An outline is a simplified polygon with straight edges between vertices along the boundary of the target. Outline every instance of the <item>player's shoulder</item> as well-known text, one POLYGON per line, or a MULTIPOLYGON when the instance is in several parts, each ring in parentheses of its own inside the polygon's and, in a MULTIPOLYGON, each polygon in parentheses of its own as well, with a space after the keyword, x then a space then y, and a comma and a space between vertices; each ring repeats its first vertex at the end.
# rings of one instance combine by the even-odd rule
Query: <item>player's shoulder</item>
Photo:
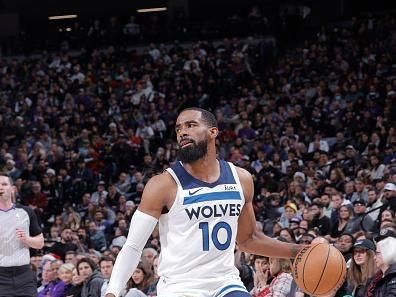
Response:
POLYGON ((174 180, 169 172, 165 170, 162 173, 152 176, 147 183, 147 185, 149 185, 152 187, 159 187, 159 188, 171 186, 176 186, 175 180, 174 180))
POLYGON ((172 177, 169 172, 165 171, 160 174, 153 176, 147 183, 145 187, 145 193, 149 192, 151 194, 156 194, 162 196, 167 194, 168 193, 172 192, 172 190, 176 191, 177 187, 177 185, 175 181, 172 177))
POLYGON ((147 211, 154 210, 161 212, 162 207, 171 205, 171 200, 175 197, 177 190, 177 185, 171 176, 166 170, 163 173, 153 176, 147 183, 144 190, 141 203, 139 207, 147 211))
POLYGON ((236 169, 236 171, 241 182, 246 181, 244 182, 248 182, 252 180, 252 174, 248 171, 245 169, 238 166, 234 165, 236 169))

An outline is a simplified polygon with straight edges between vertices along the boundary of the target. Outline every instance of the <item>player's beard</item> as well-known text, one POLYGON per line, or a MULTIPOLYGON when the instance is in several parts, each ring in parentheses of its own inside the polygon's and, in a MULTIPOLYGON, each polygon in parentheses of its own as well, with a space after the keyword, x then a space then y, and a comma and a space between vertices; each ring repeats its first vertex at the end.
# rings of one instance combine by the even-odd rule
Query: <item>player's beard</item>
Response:
POLYGON ((179 160, 183 163, 191 163, 196 161, 202 158, 206 155, 208 151, 207 147, 208 143, 207 139, 198 142, 194 141, 193 140, 192 144, 184 148, 180 148, 178 152, 178 156, 179 160))

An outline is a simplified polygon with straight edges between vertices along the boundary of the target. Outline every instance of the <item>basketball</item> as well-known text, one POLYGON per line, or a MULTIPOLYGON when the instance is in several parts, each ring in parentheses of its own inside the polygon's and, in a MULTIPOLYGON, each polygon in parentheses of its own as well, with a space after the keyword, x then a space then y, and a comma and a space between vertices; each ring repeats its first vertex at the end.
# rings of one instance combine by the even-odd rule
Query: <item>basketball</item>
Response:
POLYGON ((339 289, 345 281, 346 273, 346 264, 343 255, 334 247, 326 243, 320 243, 303 248, 297 255, 293 264, 293 277, 299 287, 306 293, 315 296, 327 296, 333 293, 339 289))

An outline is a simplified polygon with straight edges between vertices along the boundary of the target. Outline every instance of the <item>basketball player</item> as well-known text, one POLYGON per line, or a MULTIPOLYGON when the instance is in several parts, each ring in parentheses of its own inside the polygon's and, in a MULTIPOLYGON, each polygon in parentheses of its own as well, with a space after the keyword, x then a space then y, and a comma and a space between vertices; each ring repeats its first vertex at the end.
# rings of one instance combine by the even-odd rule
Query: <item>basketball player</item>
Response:
POLYGON ((161 248, 158 271, 160 277, 157 288, 158 296, 243 297, 250 296, 240 279, 238 271, 234 264, 234 250, 236 241, 241 250, 255 254, 283 258, 294 258, 302 246, 282 242, 268 237, 256 231, 256 223, 252 205, 254 190, 253 181, 250 173, 229 163, 217 159, 215 141, 218 134, 217 124, 213 114, 205 110, 197 108, 190 108, 181 112, 177 119, 175 130, 179 147, 179 162, 161 174, 153 177, 145 187, 140 205, 132 218, 127 241, 117 258, 110 281, 106 297, 118 296, 139 262, 142 250, 158 221, 159 225, 161 248))

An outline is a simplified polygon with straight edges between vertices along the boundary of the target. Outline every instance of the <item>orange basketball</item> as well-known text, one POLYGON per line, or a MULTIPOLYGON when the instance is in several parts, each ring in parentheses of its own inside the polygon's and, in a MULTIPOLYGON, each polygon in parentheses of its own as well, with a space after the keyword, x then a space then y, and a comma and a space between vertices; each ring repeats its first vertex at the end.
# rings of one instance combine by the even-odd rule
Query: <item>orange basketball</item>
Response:
POLYGON ((308 246, 301 250, 296 257, 293 264, 293 277, 299 287, 306 293, 315 296, 326 296, 338 290, 344 282, 346 277, 346 264, 343 255, 334 247, 326 243, 319 243, 309 246, 308 246))

